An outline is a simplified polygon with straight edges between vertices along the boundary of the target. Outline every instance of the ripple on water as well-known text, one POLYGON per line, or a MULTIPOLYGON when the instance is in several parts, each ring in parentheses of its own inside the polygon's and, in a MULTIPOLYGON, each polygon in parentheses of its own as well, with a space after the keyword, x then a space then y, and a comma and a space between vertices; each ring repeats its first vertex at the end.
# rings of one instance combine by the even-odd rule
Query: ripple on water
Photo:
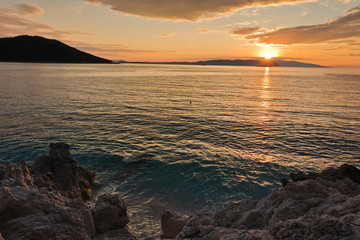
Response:
POLYGON ((98 193, 113 192, 121 194, 128 204, 133 228, 145 236, 159 231, 159 216, 163 210, 170 208, 188 213, 201 207, 218 208, 232 201, 238 201, 244 198, 261 198, 280 186, 280 179, 292 171, 316 171, 325 167, 348 163, 359 165, 360 146, 358 137, 360 133, 360 83, 358 70, 326 69, 270 68, 267 76, 264 68, 239 67, 110 65, 4 64, 0 65, 0 126, 0 162, 25 160, 30 163, 40 155, 48 153, 46 147, 50 141, 64 141, 71 144, 73 154, 79 163, 95 171, 103 185, 98 193), (123 162, 123 158, 137 152, 146 152, 154 154, 154 158, 141 164, 134 165, 123 162))

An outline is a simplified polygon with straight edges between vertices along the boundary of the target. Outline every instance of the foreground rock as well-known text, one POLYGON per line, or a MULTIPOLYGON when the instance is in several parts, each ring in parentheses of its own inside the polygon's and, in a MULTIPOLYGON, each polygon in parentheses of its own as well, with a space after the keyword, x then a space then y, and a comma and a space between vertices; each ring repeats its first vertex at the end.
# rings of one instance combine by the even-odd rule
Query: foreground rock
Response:
MULTIPOLYGON (((113 196, 98 197, 101 199, 115 199, 122 204, 113 206, 111 205, 113 212, 118 214, 109 215, 107 219, 99 219, 92 215, 92 204, 86 204, 82 198, 82 191, 79 186, 79 183, 83 177, 79 177, 79 169, 75 160, 71 156, 69 150, 69 145, 61 143, 56 144, 50 144, 50 152, 49 156, 43 156, 36 160, 33 167, 28 166, 25 162, 16 164, 12 163, 0 164, 0 232, 3 238, 7 240, 17 239, 35 239, 39 240, 44 239, 63 239, 86 240, 95 238, 98 239, 135 239, 126 227, 128 220, 126 212, 126 206, 118 196, 113 196), (119 223, 106 228, 101 227, 112 221, 119 223), (107 230, 112 230, 111 234, 112 238, 106 238, 107 230)), ((100 209, 95 207, 94 211, 96 216, 103 215, 102 210, 107 214, 108 208, 100 209)), ((88 175, 92 175, 90 170, 84 170, 88 175)))
POLYGON ((195 212, 175 239, 196 239, 217 240, 221 239, 232 240, 246 239, 257 240, 272 239, 283 240, 302 239, 345 240, 360 239, 360 171, 353 166, 343 165, 337 169, 331 168, 317 174, 291 174, 292 181, 286 181, 286 186, 272 193, 262 200, 246 200, 232 204, 225 208, 215 212, 205 211, 195 212))
POLYGON ((164 239, 174 239, 182 230, 186 223, 188 219, 188 216, 180 214, 170 210, 166 210, 162 215, 161 218, 161 226, 163 234, 162 237, 164 239))

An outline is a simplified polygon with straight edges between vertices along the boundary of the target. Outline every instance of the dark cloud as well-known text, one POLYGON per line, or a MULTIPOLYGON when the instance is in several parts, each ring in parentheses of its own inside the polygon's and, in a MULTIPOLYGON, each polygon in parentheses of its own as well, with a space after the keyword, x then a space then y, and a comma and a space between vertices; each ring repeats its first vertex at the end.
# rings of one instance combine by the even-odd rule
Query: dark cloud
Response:
POLYGON ((202 18, 213 18, 218 16, 221 14, 230 13, 242 8, 248 7, 292 3, 303 2, 307 0, 176 0, 103 0, 83 0, 87 2, 98 5, 106 5, 110 6, 112 10, 123 12, 123 13, 151 18, 155 18, 177 20, 185 20, 196 21, 202 18))
POLYGON ((44 9, 39 6, 35 4, 30 4, 24 3, 22 4, 17 4, 16 7, 17 12, 22 15, 41 15, 45 12, 44 9))
POLYGON ((260 27, 236 27, 231 30, 232 35, 233 34, 238 35, 247 35, 255 32, 259 30, 260 29, 262 28, 260 27))
POLYGON ((285 45, 296 44, 307 44, 328 42, 332 40, 339 40, 344 39, 356 38, 360 37, 360 8, 355 8, 347 11, 345 15, 331 21, 325 23, 313 25, 305 26, 301 26, 281 29, 261 34, 253 34, 248 36, 247 38, 252 40, 256 39, 258 43, 271 44, 281 44, 285 45))

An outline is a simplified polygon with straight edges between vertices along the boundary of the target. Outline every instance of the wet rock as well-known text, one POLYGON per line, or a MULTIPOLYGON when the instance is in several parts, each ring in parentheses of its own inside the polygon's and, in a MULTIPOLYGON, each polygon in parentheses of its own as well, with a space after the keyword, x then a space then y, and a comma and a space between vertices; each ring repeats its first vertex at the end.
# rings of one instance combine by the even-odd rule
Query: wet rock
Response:
POLYGON ((93 193, 93 189, 98 189, 100 185, 100 184, 95 178, 95 173, 88 169, 87 169, 80 166, 78 168, 79 178, 78 182, 81 192, 81 196, 84 201, 88 201, 92 199, 93 193))
POLYGON ((161 219, 161 225, 162 231, 163 233, 162 238, 167 239, 175 239, 176 237, 181 231, 187 222, 188 216, 181 214, 175 212, 170 210, 167 210, 162 214, 161 219))
POLYGON ((95 207, 92 212, 92 214, 95 224, 96 230, 102 234, 108 230, 117 229, 115 228, 125 227, 129 223, 129 219, 127 213, 127 208, 124 201, 119 195, 114 195, 104 194, 99 197, 96 203, 95 207))

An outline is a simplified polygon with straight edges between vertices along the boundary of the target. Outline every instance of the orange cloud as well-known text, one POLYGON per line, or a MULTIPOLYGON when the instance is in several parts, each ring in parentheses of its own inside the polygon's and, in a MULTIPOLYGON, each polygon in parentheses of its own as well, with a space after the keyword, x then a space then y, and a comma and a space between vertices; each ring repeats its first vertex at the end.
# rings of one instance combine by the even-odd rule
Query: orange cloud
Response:
POLYGON ((160 37, 170 37, 175 35, 175 32, 171 32, 169 33, 165 33, 160 35, 160 37))
POLYGON ((35 4, 30 4, 25 3, 21 4, 17 4, 16 7, 17 12, 21 15, 26 15, 24 16, 31 15, 41 15, 45 12, 44 9, 39 6, 35 4))
POLYGON ((128 46, 120 44, 108 44, 90 43, 74 41, 67 40, 63 42, 65 42, 71 46, 75 47, 83 51, 91 53, 95 55, 110 59, 118 59, 122 58, 127 54, 135 55, 138 54, 142 56, 142 55, 147 54, 170 53, 174 53, 176 51, 163 51, 143 49, 134 49, 128 46))
POLYGON ((262 28, 260 27, 236 27, 231 30, 232 35, 233 34, 238 35, 247 35, 255 32, 259 30, 260 29, 262 28))
POLYGON ((211 31, 206 29, 200 28, 199 28, 198 31, 198 33, 208 33, 211 31))
POLYGON ((26 35, 36 35, 47 36, 57 38, 62 38, 68 35, 76 34, 85 35, 92 35, 79 31, 66 31, 59 29, 47 24, 40 23, 26 17, 27 15, 36 14, 41 14, 41 8, 35 5, 23 4, 19 4, 21 5, 16 5, 15 9, 11 9, 3 7, 0 7, 0 36, 26 35))
POLYGON ((343 40, 353 38, 360 38, 360 7, 349 10, 347 10, 345 15, 331 21, 320 24, 306 26, 302 26, 286 28, 281 29, 266 33, 249 35, 247 39, 257 40, 258 43, 269 44, 281 44, 285 45, 298 44, 304 44, 321 43, 328 42, 334 40, 343 40))
POLYGON ((212 18, 217 17, 222 14, 234 12, 239 9, 247 7, 272 5, 276 4, 297 3, 310 0, 206 0, 180 0, 178 1, 170 0, 99 0, 83 0, 96 5, 109 5, 113 11, 119 11, 123 13, 151 18, 178 20, 184 20, 197 21, 202 18, 212 18))

